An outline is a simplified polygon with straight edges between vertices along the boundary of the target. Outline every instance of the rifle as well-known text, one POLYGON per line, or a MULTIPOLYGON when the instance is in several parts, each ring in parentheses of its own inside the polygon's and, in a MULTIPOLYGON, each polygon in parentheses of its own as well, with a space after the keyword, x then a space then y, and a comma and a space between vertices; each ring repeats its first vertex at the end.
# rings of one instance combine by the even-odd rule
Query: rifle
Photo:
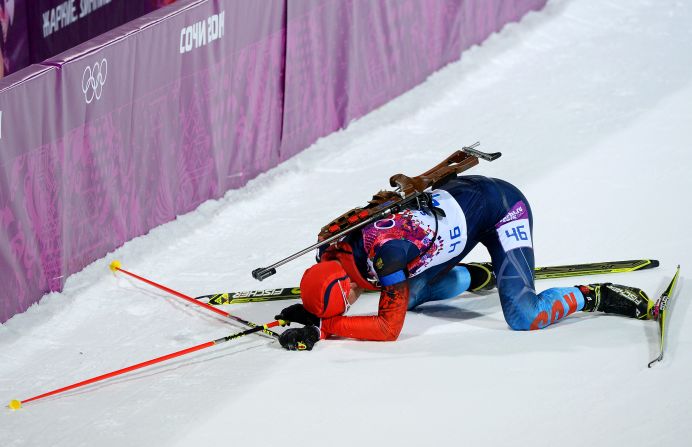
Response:
POLYGON ((276 273, 276 268, 289 262, 307 253, 339 240, 343 237, 352 232, 376 221, 387 215, 394 214, 414 204, 418 207, 426 207, 430 205, 426 189, 433 189, 459 174, 478 164, 480 159, 492 161, 500 157, 501 153, 486 153, 476 149, 481 143, 477 142, 472 145, 463 147, 452 154, 436 166, 416 177, 409 177, 403 174, 396 174, 390 177, 390 184, 396 191, 382 191, 374 196, 368 206, 355 208, 343 214, 322 228, 318 237, 318 242, 283 259, 267 267, 254 269, 251 276, 260 281, 276 273))

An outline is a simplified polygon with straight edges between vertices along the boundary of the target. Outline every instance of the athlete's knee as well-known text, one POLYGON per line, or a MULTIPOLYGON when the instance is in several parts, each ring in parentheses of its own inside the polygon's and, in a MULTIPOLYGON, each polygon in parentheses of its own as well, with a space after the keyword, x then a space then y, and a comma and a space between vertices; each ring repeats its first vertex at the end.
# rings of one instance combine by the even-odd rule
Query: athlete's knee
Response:
POLYGON ((509 318, 505 315, 505 319, 510 328, 515 331, 526 331, 530 330, 535 329, 527 318, 523 317, 517 317, 509 318))
POLYGON ((523 288, 523 290, 512 290, 509 294, 506 288, 501 290, 500 296, 504 318, 507 323, 512 330, 523 331, 534 329, 534 324, 536 317, 537 309, 536 305, 537 297, 530 288, 523 288))
POLYGON ((512 306, 503 306, 504 317, 506 322, 512 330, 519 331, 524 331, 533 329, 532 324, 534 320, 534 312, 522 305, 516 305, 512 306))

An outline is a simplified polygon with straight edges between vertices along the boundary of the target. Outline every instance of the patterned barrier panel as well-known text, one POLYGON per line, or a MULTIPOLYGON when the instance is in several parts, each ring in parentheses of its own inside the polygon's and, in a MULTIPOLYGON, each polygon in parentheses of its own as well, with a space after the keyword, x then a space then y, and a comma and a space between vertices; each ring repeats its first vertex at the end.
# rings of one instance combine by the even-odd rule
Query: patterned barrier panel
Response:
POLYGON ((462 51, 481 42, 508 22, 519 20, 527 11, 541 9, 547 0, 490 0, 486 1, 432 0, 383 0, 370 2, 358 0, 289 0, 288 5, 287 60, 284 122, 281 158, 286 159, 311 144, 318 138, 346 126, 350 121, 363 115, 413 87, 444 65, 459 58, 462 51))
POLYGON ((417 84, 436 69, 459 57, 461 50, 529 10, 540 8, 545 0, 503 1, 394 0, 377 2, 334 0, 315 2, 304 0, 183 0, 83 44, 48 61, 21 71, 10 85, 0 80, 0 279, 5 287, 0 292, 0 322, 24 310, 46 292, 62 289, 65 278, 130 239, 197 207, 204 200, 220 197, 227 189, 236 188, 326 135, 417 84))

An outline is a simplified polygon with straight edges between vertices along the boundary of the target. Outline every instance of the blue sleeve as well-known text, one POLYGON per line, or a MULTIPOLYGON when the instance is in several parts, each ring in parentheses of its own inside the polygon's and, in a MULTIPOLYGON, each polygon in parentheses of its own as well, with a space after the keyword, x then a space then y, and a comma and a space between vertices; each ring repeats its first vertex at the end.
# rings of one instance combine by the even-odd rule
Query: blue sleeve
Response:
POLYGON ((407 265, 420 254, 420 250, 411 242, 406 240, 392 240, 385 243, 378 248, 373 259, 373 264, 375 271, 382 286, 388 286, 404 282, 408 277, 407 265))

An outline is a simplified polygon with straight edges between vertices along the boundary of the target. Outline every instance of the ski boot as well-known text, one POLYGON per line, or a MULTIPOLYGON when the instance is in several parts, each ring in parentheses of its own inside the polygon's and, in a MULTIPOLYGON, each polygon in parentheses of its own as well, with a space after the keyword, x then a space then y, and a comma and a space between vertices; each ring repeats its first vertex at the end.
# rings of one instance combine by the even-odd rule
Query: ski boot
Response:
POLYGON ((489 263, 461 263, 457 265, 467 268, 471 277, 471 282, 468 291, 473 292, 488 291, 496 287, 496 278, 489 263))
POLYGON ((644 291, 638 288, 609 283, 602 283, 598 284, 582 285, 577 286, 581 291, 585 300, 583 311, 588 312, 598 311, 640 319, 652 319, 653 315, 654 301, 650 299, 644 291))

